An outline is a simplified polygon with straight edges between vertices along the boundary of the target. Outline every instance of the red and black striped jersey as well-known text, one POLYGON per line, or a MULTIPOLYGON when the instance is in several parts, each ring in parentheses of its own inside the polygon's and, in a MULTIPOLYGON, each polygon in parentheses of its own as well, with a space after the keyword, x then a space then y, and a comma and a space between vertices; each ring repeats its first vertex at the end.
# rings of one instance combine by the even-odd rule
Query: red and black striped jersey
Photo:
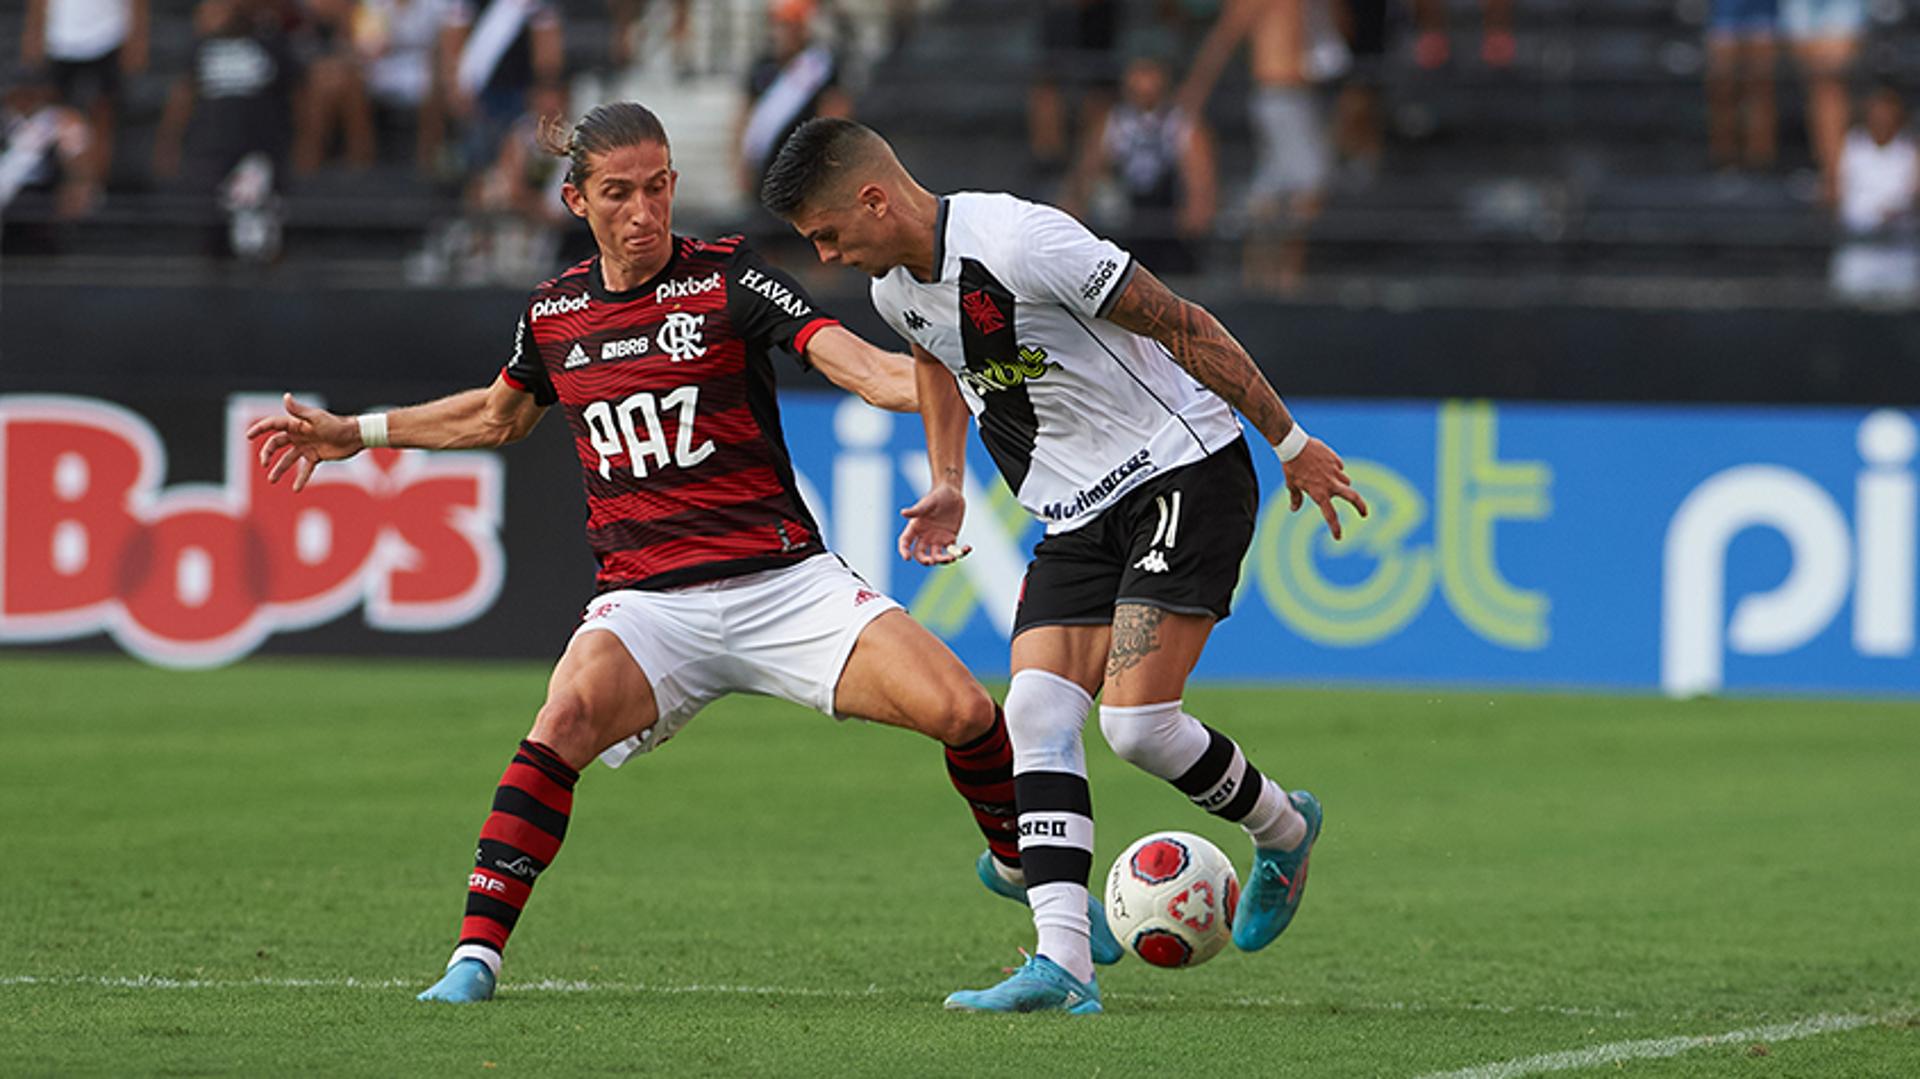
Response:
POLYGON ((533 290, 502 379, 546 405, 561 404, 574 437, 588 506, 587 535, 599 565, 598 588, 659 589, 738 575, 796 562, 826 550, 819 529, 797 489, 776 402, 771 350, 791 351, 802 362, 811 335, 837 321, 820 313, 798 283, 760 259, 739 236, 710 241, 674 236, 671 260, 655 277, 629 291, 608 291, 596 255, 533 290))

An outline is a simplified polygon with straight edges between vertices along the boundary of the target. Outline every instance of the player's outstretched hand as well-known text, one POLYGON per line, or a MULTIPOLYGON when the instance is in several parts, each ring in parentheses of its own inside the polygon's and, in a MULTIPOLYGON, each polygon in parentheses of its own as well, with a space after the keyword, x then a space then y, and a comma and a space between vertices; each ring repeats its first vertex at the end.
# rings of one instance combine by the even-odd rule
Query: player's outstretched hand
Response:
POLYGON ((358 422, 296 401, 291 394, 283 394, 286 414, 264 418, 253 423, 245 434, 249 440, 260 440, 258 459, 260 466, 267 469, 269 482, 275 483, 291 469, 294 474, 293 491, 303 490, 319 462, 351 457, 363 448, 358 422))
POLYGON ((1335 541, 1342 538, 1342 530, 1334 503, 1335 497, 1344 500, 1353 506, 1364 519, 1369 513, 1364 499, 1353 487, 1339 455, 1318 438, 1311 438, 1305 448, 1291 461, 1283 464, 1292 511, 1300 511, 1306 498, 1310 498, 1319 508, 1335 541))
POLYGON ((971 547, 960 547, 957 537, 965 514, 965 499, 960 490, 951 484, 941 484, 932 488, 918 502, 900 511, 908 521, 899 538, 898 547, 901 557, 926 565, 939 565, 956 561, 970 552, 971 547))

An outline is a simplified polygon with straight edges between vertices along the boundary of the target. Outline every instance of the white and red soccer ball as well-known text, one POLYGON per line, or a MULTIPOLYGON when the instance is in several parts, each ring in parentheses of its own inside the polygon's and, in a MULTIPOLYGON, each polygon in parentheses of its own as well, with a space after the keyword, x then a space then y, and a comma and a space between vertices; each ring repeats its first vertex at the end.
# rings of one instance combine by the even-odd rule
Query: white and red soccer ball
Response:
POLYGON ((1169 968, 1191 967, 1206 961, 1222 950, 1230 940, 1232 918, 1238 902, 1239 883, 1231 861, 1218 847, 1202 837, 1187 832, 1165 831, 1144 836, 1126 849, 1112 865, 1104 892, 1109 927, 1127 950, 1150 965, 1169 968))

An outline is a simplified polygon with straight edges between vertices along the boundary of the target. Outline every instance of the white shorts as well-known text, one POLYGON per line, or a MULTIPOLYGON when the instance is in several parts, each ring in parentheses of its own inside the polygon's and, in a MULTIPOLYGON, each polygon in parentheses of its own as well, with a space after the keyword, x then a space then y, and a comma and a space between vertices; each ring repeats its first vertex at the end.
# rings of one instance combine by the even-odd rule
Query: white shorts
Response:
POLYGON ((574 636, 597 631, 611 632, 621 641, 649 679, 659 711, 655 726, 602 752, 600 761, 617 768, 633 755, 650 751, 677 733, 702 707, 732 692, 778 697, 832 715, 838 679, 862 631, 874 618, 901 605, 867 585, 835 555, 820 554, 792 566, 664 591, 622 590, 600 594, 590 603, 574 636))

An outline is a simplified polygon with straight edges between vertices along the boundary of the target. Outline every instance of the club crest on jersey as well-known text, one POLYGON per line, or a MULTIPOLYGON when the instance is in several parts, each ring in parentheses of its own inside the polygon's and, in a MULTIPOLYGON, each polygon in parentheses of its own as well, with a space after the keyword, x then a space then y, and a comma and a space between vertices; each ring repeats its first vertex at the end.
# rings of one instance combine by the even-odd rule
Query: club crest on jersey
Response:
POLYGON ((684 279, 662 283, 656 289, 655 303, 664 303, 668 300, 696 296, 719 288, 722 282, 722 274, 717 270, 705 278, 684 279))
POLYGON ((695 315, 682 312, 674 312, 668 314, 656 337, 658 345, 675 363, 705 355, 706 349, 702 343, 705 314, 695 315))
POLYGON ((1060 364, 1049 362, 1046 350, 1038 347, 1021 346, 1018 350, 1016 359, 1012 361, 982 360, 979 366, 971 366, 961 375, 977 393, 983 394, 1012 389, 1041 378, 1050 370, 1058 368, 1060 364))
POLYGON ((1006 318, 992 298, 983 290, 977 290, 965 294, 960 298, 963 312, 976 329, 983 335, 990 335, 1005 327, 1006 318))
POLYGON ((581 293, 573 296, 549 298, 534 304, 530 310, 530 321, 537 321, 544 317, 585 311, 589 307, 590 298, 587 294, 581 293))

